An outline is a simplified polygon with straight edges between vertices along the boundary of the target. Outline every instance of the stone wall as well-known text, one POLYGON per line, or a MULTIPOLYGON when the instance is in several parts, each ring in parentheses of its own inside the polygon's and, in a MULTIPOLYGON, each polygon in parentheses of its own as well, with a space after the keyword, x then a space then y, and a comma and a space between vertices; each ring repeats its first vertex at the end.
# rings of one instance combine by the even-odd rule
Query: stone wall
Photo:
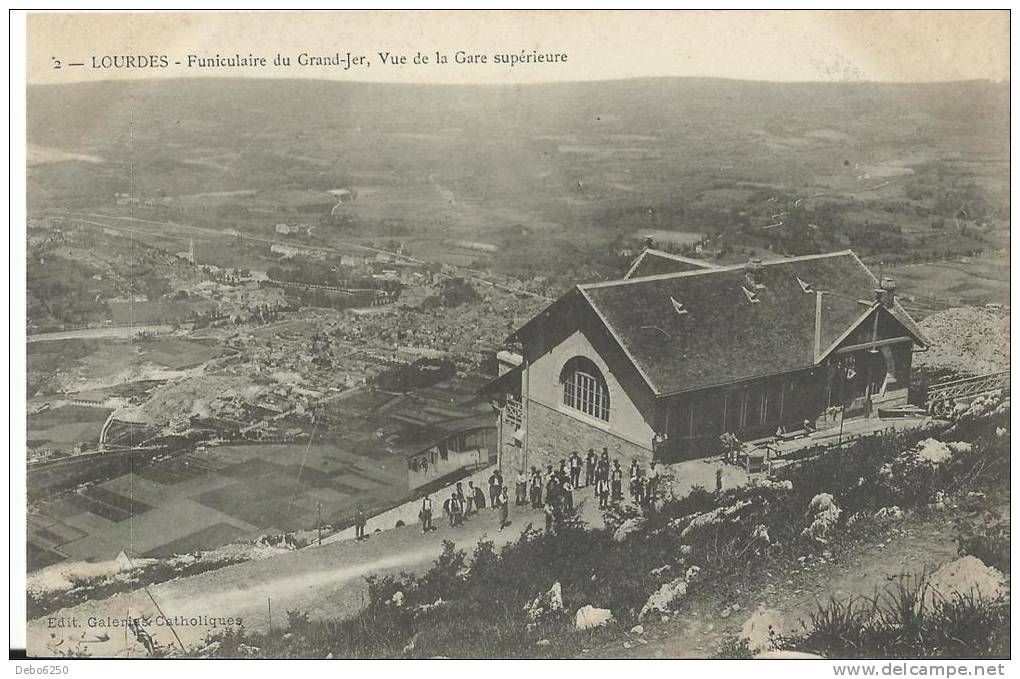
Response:
POLYGON ((508 468, 515 472, 523 462, 527 467, 549 464, 556 464, 561 460, 568 458, 571 452, 576 450, 584 457, 590 447, 600 454, 603 447, 608 448, 612 459, 620 458, 622 467, 628 467, 631 459, 638 458, 645 467, 651 462, 652 454, 650 443, 648 448, 641 447, 608 431, 600 429, 542 404, 532 401, 529 406, 526 426, 528 439, 527 460, 522 453, 510 454, 504 447, 504 474, 508 468))

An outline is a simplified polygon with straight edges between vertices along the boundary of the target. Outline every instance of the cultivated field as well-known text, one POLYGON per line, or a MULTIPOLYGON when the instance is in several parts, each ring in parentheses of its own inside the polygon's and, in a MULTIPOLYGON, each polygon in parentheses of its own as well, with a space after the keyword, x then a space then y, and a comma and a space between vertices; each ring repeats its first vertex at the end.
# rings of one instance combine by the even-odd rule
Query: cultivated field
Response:
POLYGON ((189 553, 256 536, 316 528, 320 513, 323 524, 350 523, 356 505, 381 508, 399 500, 406 491, 406 473, 402 459, 386 465, 330 445, 288 445, 254 444, 213 447, 174 460, 136 468, 135 472, 29 507, 29 538, 30 570, 64 560, 102 561, 114 558, 121 550, 136 556, 159 557, 189 553))

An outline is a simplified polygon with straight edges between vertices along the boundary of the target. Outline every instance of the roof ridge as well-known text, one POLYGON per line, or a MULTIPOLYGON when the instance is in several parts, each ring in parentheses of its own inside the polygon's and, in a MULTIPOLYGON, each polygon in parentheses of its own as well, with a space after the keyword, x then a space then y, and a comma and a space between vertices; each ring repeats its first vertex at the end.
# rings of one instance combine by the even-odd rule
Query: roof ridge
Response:
POLYGON ((718 266, 704 260, 684 256, 671 253, 653 248, 645 248, 642 254, 646 253, 686 263, 698 264, 706 268, 715 268, 718 266))
POLYGON ((645 247, 641 252, 634 260, 623 277, 624 280, 629 279, 631 275, 637 268, 644 259, 648 252, 649 252, 649 248, 645 247))
MULTIPOLYGON (((744 270, 745 263, 723 266, 716 266, 699 270, 676 272, 639 277, 581 284, 575 286, 581 291, 627 284, 693 276, 733 271, 744 270)), ((765 261, 761 262, 763 266, 767 266, 841 256, 853 256, 863 268, 867 269, 851 249, 826 253, 797 256, 765 261)))

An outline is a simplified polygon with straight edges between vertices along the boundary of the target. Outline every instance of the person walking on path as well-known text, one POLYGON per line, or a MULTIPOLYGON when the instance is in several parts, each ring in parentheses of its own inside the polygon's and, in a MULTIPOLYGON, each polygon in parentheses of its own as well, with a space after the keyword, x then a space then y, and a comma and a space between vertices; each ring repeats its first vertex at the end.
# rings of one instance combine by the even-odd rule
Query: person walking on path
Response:
POLYGON ((501 531, 509 525, 508 517, 509 507, 509 502, 507 493, 505 488, 501 488, 497 498, 499 513, 499 530, 501 531))
POLYGON ((422 524, 422 533, 425 534, 433 530, 432 523, 432 500, 427 494, 422 498, 422 503, 419 515, 420 520, 422 524))
POLYGON ((356 509, 355 518, 356 540, 361 542, 365 537, 365 529, 367 518, 365 513, 359 504, 356 509))

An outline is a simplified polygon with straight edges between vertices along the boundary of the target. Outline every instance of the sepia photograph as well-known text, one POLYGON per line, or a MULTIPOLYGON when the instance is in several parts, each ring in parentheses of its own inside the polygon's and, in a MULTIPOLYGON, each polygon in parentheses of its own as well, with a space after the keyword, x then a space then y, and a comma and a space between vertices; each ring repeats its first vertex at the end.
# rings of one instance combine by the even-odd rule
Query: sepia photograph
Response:
MULTIPOLYGON (((817 659, 848 675, 863 661, 951 661, 972 676, 1001 675, 1011 655, 1010 164, 1010 10, 362 11, 23 12, 22 133, 10 167, 24 182, 12 220, 11 358, 23 366, 11 382, 12 551, 22 552, 11 595, 22 596, 20 662, 86 659, 817 659)), ((661 670, 708 674, 708 666, 683 664, 661 670)))

